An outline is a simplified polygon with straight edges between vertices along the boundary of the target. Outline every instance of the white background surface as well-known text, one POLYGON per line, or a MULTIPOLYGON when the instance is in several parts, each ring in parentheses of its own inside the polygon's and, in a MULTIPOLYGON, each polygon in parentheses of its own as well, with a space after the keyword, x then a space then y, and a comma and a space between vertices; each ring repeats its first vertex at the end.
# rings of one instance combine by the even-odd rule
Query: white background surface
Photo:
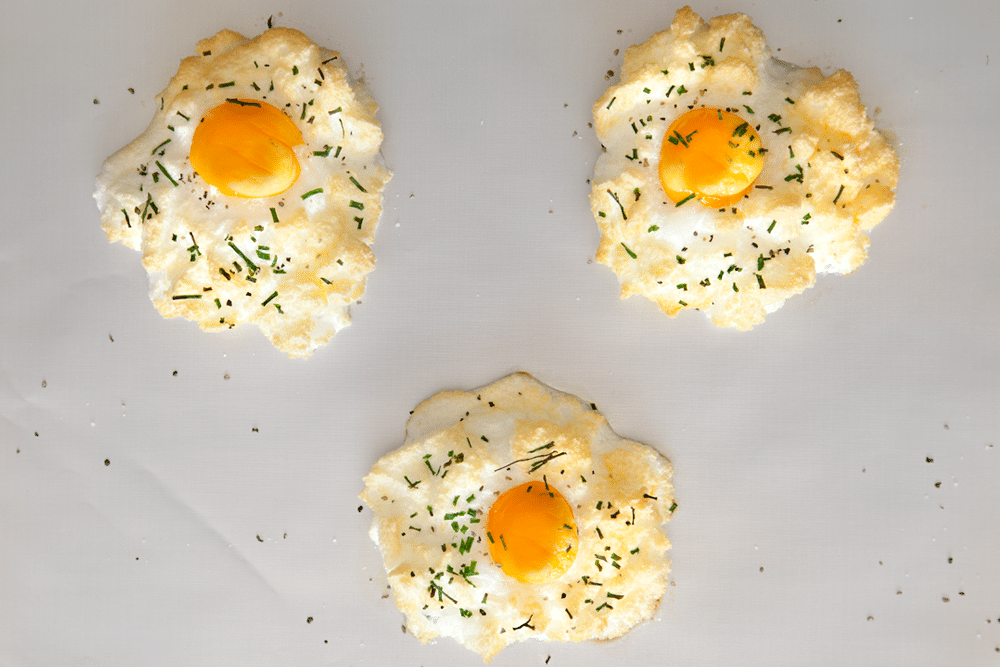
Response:
POLYGON ((678 510, 667 530, 674 544, 672 585, 654 620, 609 645, 523 643, 499 654, 501 665, 713 665, 1000 665, 1000 280, 997 273, 998 11, 994 2, 698 2, 693 8, 705 17, 739 10, 750 14, 782 60, 853 72, 879 127, 891 134, 902 162, 897 207, 873 233, 869 262, 850 277, 826 276, 750 333, 716 329, 698 312, 670 320, 644 299, 619 300, 616 276, 592 260, 599 236, 588 205, 589 179, 600 148, 589 124, 592 103, 617 76, 625 48, 669 26, 676 6, 662 2, 132 2, 62 3, 47 0, 4 7, 0 35, 4 88, 0 177, 0 665, 476 665, 480 659, 448 639, 426 647, 400 630, 402 618, 386 593, 379 554, 367 536, 370 510, 358 511, 362 477, 378 457, 402 444, 408 411, 439 390, 480 386, 518 369, 597 404, 619 434, 657 447, 674 462, 678 510), (380 105, 385 155, 394 172, 374 247, 378 263, 351 326, 307 361, 290 361, 252 327, 209 336, 188 321, 161 319, 149 301, 138 253, 105 240, 91 194, 101 162, 147 127, 155 97, 199 40, 225 27, 256 36, 271 17, 342 53, 380 105))

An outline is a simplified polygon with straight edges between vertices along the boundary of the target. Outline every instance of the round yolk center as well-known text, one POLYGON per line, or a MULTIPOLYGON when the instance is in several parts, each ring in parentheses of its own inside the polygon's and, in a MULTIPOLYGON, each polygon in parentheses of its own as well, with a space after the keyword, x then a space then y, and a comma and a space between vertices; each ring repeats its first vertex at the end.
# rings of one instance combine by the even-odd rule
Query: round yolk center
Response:
POLYGON ((570 506, 559 492, 543 483, 531 482, 512 488, 500 496, 490 509, 487 526, 491 558, 501 566, 504 573, 519 581, 527 583, 541 583, 558 578, 571 566, 578 550, 578 537, 576 524, 570 506))
POLYGON ((693 198, 712 208, 719 208, 735 204, 750 190, 763 167, 764 161, 760 139, 752 126, 738 115, 716 108, 699 108, 681 115, 670 126, 663 142, 660 155, 659 174, 664 191, 678 205, 693 198))
POLYGON ((277 108, 265 102, 253 100, 232 100, 211 109, 204 117, 193 135, 190 157, 192 166, 205 181, 219 189, 224 195, 244 197, 265 197, 279 194, 289 188, 299 176, 300 166, 292 148, 303 143, 301 133, 292 120, 277 108))

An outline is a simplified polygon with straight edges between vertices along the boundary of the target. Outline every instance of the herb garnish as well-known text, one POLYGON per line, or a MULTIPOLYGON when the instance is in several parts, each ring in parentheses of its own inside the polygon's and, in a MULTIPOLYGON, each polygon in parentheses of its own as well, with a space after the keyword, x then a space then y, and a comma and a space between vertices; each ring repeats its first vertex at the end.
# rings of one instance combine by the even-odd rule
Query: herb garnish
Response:
POLYGON ((167 139, 157 146, 151 151, 150 155, 154 155, 155 154, 166 144, 171 142, 171 138, 167 139))
POLYGON ((607 191, 609 195, 611 195, 614 200, 618 205, 621 210, 623 221, 628 220, 626 215, 625 210, 618 197, 615 193, 608 189, 607 191))
POLYGON ((179 184, 169 173, 161 163, 158 160, 154 162, 159 168, 166 178, 172 183, 174 187, 177 187, 179 184))
POLYGON ((838 200, 845 188, 845 187, 842 183, 840 186, 837 194, 833 200, 832 204, 836 204, 838 200))

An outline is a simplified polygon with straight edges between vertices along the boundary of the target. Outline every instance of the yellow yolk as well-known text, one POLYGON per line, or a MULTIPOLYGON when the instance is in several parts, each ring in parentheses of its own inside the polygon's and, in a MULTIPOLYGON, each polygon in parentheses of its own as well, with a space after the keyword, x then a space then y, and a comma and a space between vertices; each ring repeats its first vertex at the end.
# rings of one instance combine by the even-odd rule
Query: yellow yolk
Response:
POLYGON ((661 148, 659 168, 660 179, 665 193, 678 205, 693 198, 712 208, 729 206, 739 201, 750 189, 763 168, 764 161, 760 139, 752 126, 738 115, 716 108, 701 108, 687 112, 676 119, 669 128, 661 148))
POLYGON ((276 195, 288 189, 298 178, 301 169, 292 148, 303 143, 301 133, 290 118, 275 107, 265 102, 253 100, 232 100, 211 109, 204 117, 194 133, 190 154, 191 165, 203 179, 226 195, 250 198, 276 195))
POLYGON ((541 583, 558 578, 570 567, 577 553, 578 538, 576 525, 571 508, 562 495, 542 482, 530 482, 508 490, 495 501, 489 513, 487 527, 491 558, 501 566, 504 573, 524 583, 541 583))

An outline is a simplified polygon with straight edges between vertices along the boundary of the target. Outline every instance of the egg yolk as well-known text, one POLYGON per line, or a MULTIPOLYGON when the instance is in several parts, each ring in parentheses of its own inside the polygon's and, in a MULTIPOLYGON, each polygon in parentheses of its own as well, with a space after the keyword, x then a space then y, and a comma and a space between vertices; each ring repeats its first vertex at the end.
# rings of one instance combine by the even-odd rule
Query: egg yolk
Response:
POLYGON ((190 158, 193 167, 203 179, 226 195, 250 198, 276 195, 288 189, 298 178, 301 169, 292 147, 303 143, 302 135, 292 120, 277 108, 265 102, 253 100, 231 100, 210 110, 204 117, 193 135, 190 158))
POLYGON ((670 125, 661 148, 659 168, 659 175, 665 193, 678 205, 694 198, 713 209, 736 204, 750 189, 763 168, 764 160, 760 138, 752 126, 738 115, 716 108, 699 108, 681 115, 670 125))
POLYGON ((570 506, 559 492, 543 483, 531 482, 513 488, 502 494, 494 503, 489 512, 487 528, 491 558, 500 565, 504 573, 523 583, 541 583, 558 578, 571 566, 578 550, 577 528, 570 506))

